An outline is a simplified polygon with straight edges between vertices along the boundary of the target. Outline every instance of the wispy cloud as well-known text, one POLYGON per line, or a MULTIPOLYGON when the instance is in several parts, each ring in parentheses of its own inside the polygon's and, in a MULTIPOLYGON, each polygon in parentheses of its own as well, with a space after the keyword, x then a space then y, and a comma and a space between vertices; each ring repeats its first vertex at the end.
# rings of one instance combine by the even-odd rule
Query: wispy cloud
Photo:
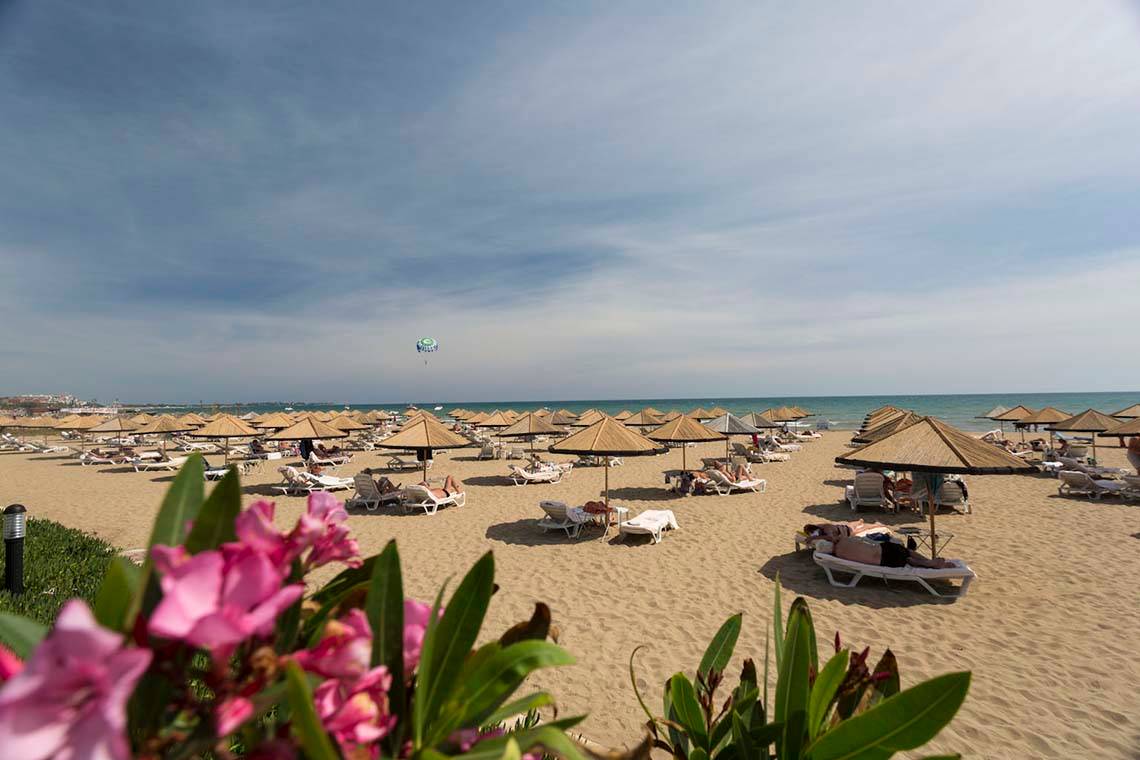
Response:
POLYGON ((0 188, 0 348, 7 391, 57 388, 110 398, 342 398, 347 400, 1108 388, 1133 387, 1140 368, 1126 321, 1139 271, 1140 23, 1127 3, 872 3, 829 7, 767 3, 506 5, 383 7, 364 2, 333 15, 308 7, 70 3, 0 4, 0 160, 8 171, 0 188), (445 348, 425 368, 411 347, 419 335, 435 335, 445 348), (1094 367, 1055 360, 1064 340, 1098 357, 1094 367))

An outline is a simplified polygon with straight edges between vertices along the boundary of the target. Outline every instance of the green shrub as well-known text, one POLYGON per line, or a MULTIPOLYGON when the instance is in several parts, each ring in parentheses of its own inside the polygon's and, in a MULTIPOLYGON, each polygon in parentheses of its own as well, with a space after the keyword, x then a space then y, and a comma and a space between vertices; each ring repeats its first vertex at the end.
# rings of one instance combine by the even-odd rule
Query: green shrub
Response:
POLYGON ((108 564, 117 551, 113 546, 87 533, 44 519, 28 519, 24 553, 25 591, 22 595, 12 595, 0 589, 0 611, 22 615, 45 625, 51 625, 64 602, 77 597, 93 603, 108 564))

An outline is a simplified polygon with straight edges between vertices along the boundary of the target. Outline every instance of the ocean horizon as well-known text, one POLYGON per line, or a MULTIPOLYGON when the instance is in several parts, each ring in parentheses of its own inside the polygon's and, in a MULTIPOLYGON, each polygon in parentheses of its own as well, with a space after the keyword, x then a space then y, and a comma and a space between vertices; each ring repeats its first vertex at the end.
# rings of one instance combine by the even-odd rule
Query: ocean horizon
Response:
MULTIPOLYGON (((1010 407, 1022 404, 1036 410, 1048 406, 1075 413, 1091 408, 1110 414, 1140 401, 1140 391, 1108 392, 1079 392, 898 395, 717 397, 606 399, 574 399, 472 401, 454 400, 419 400, 408 402, 429 410, 441 407, 446 411, 457 407, 486 412, 511 408, 519 411, 541 407, 556 409, 566 408, 576 413, 592 408, 611 414, 652 406, 666 412, 673 410, 685 412, 693 408, 721 406, 738 415, 773 407, 798 405, 813 413, 808 423, 827 421, 835 429, 857 429, 867 412, 884 405, 890 405, 937 417, 964 430, 981 431, 996 427, 996 423, 979 417, 999 405, 1010 407)), ((408 403, 365 403, 268 401, 245 403, 178 403, 122 404, 130 408, 176 411, 205 409, 242 413, 261 413, 291 407, 296 411, 338 409, 402 411, 408 403)))

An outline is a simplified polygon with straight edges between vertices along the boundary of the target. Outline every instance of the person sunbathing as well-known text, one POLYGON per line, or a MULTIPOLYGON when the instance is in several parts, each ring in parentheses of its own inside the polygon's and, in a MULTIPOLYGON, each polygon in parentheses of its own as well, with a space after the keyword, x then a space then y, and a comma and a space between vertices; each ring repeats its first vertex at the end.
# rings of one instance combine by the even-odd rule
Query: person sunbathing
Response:
POLYGON ((877 523, 866 523, 861 519, 853 521, 813 524, 806 524, 803 529, 804 534, 812 541, 817 540, 824 540, 835 541, 841 538, 875 530, 889 530, 888 526, 877 523))
POLYGON ((268 451, 259 439, 253 439, 250 444, 250 451, 252 455, 261 456, 267 454, 268 451))
POLYGON ((446 478, 442 488, 434 488, 426 481, 422 481, 419 485, 426 487, 436 498, 444 498, 452 496, 461 492, 461 483, 449 474, 446 478))
POLYGON ((738 482, 750 479, 751 473, 746 464, 737 465, 735 469, 730 469, 724 462, 718 462, 714 469, 722 473, 733 482, 738 482))
POLYGON ((380 494, 388 494, 401 490, 401 485, 394 483, 386 476, 381 476, 376 482, 376 487, 380 494))
POLYGON ((954 567, 955 563, 951 560, 940 558, 929 559, 900 544, 888 541, 876 541, 859 537, 845 536, 834 542, 822 540, 815 543, 815 550, 822 553, 832 554, 841 559, 868 565, 898 568, 908 566, 932 569, 940 569, 954 567))
POLYGON ((317 443, 314 447, 314 451, 323 458, 329 458, 341 454, 342 452, 341 448, 337 446, 327 447, 322 443, 317 443))

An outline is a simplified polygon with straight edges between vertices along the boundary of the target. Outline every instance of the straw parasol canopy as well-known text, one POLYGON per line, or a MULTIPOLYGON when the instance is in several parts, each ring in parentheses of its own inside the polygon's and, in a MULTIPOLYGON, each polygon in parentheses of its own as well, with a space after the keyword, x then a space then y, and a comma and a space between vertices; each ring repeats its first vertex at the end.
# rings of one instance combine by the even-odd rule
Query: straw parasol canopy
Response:
POLYGON ((906 414, 911 411, 890 407, 892 408, 877 411, 867 415, 864 419, 859 432, 865 432, 906 414))
MULTIPOLYGON (((1032 471, 1033 466, 1002 449, 984 442, 933 417, 922 417, 878 441, 863 446, 835 459, 840 464, 930 474, 936 476, 947 473, 968 474, 1004 474, 1032 471)), ((937 556, 934 503, 940 483, 937 477, 932 477, 928 483, 931 543, 932 555, 937 556)))
POLYGON ((1072 414, 1052 407, 1046 407, 1028 416, 1021 419, 1016 424, 1021 426, 1032 425, 1057 423, 1071 418, 1072 414))
POLYGON ((88 429, 93 433, 116 433, 120 434, 134 431, 139 427, 127 419, 120 416, 114 416, 99 424, 88 429))
POLYGON ((796 420, 800 417, 792 408, 785 406, 775 408, 771 408, 763 411, 762 414, 775 422, 787 422, 796 420))
POLYGON ((729 410, 719 406, 715 406, 709 409, 709 413, 712 418, 719 417, 729 413, 729 410))
POLYGON ((533 414, 538 417, 546 418, 552 416, 553 413, 549 410, 545 408, 540 408, 535 410, 534 410, 533 414))
POLYGON ((604 419, 609 417, 598 410, 589 410, 578 417, 573 423, 575 426, 588 427, 604 419))
POLYGON ((162 451, 164 457, 166 453, 166 441, 170 434, 190 431, 194 429, 191 425, 180 421, 171 415, 161 415, 154 418, 150 423, 139 428, 134 432, 139 435, 162 434, 162 451))
POLYGON ((151 422, 156 418, 152 415, 144 412, 136 415, 130 418, 130 422, 140 426, 145 426, 151 422))
POLYGON ((342 431, 348 432, 368 429, 369 426, 357 421, 346 415, 339 415, 331 420, 328 424, 332 427, 342 431))
POLYGON ((725 462, 729 461, 729 437, 733 436, 758 434, 763 431, 731 413, 726 413, 702 424, 709 430, 725 435, 725 462))
POLYGON ((576 414, 567 409, 563 408, 564 409, 560 409, 555 412, 562 415, 565 417, 572 419, 577 419, 579 415, 576 414))
POLYGON ((814 413, 801 407, 795 405, 789 408, 797 415, 797 419, 800 419, 808 417, 813 416, 814 413))
POLYGON ((716 416, 706 409, 701 407, 698 407, 690 411, 685 415, 693 419, 700 420, 711 419, 716 416))
POLYGON ((861 432, 852 437, 852 442, 866 444, 881 440, 901 429, 908 426, 923 418, 912 411, 905 411, 901 415, 893 417, 887 421, 870 429, 861 432))
POLYGON ((507 428, 496 433, 500 437, 512 437, 527 440, 531 443, 530 450, 533 455, 533 441, 536 436, 543 435, 561 435, 564 431, 537 414, 537 412, 523 414, 518 420, 507 428))
POLYGON ((981 415, 976 416, 975 419, 984 419, 997 420, 998 417, 1008 411, 1009 411, 1009 408, 1003 405, 997 405, 989 411, 981 415))
POLYGON ((181 422, 188 422, 193 425, 198 426, 206 425, 207 420, 196 413, 190 412, 178 418, 181 422))
POLYGON ((613 416, 615 420, 624 422, 626 420, 635 415, 630 410, 624 410, 613 416))
POLYGON ((484 412, 479 412, 467 418, 465 421, 466 422, 473 425, 477 425, 484 420, 491 416, 484 412))
POLYGON ((760 429, 767 428, 779 428, 782 426, 765 416, 764 413, 751 412, 741 418, 746 423, 760 429))
MULTIPOLYGON (((1077 432, 1100 433, 1119 426, 1119 420, 1091 408, 1067 419, 1054 423, 1048 427, 1049 431, 1068 432, 1077 432)), ((1096 460, 1096 438, 1092 437, 1093 459, 1096 460)))
POLYGON ((993 418, 996 421, 1003 421, 1018 422, 1034 413, 1034 410, 1023 405, 1018 405, 993 418))
POLYGON ((725 438, 724 434, 711 430, 691 417, 680 415, 647 434, 648 439, 664 443, 681 443, 682 457, 682 471, 687 469, 685 444, 691 443, 717 441, 725 438))
POLYGON ((549 447, 550 452, 604 457, 605 467, 604 496, 606 508, 609 508, 609 488, 608 477, 610 456, 643 456, 664 453, 667 449, 626 426, 612 417, 602 415, 601 419, 582 430, 549 447))
POLYGON ((277 430, 284 429, 294 424, 294 420, 287 415, 281 412, 276 412, 263 417, 257 422, 253 423, 255 427, 266 429, 277 430))
POLYGON ((471 445, 471 441, 453 432, 433 417, 427 416, 418 418, 408 423, 396 434, 376 444, 378 447, 392 449, 415 450, 423 463, 423 478, 427 482, 427 462, 433 450, 440 449, 463 448, 471 445))
MULTIPOLYGON (((320 420, 314 415, 309 415, 288 427, 269 436, 267 440, 306 440, 344 438, 348 436, 348 432, 337 428, 320 420)), ((201 434, 201 430, 195 434, 201 434)))
POLYGON ((671 410, 662 416, 663 422, 668 422, 678 418, 684 415, 680 411, 673 409, 675 410, 671 410))
POLYGON ((1137 403, 1110 415, 1116 418, 1131 419, 1140 418, 1140 403, 1137 403))
POLYGON ((497 428, 506 428, 514 422, 504 412, 496 411, 478 423, 478 427, 497 428))
POLYGON ((1121 422, 1113 428, 1096 434, 1101 437, 1119 437, 1140 435, 1140 417, 1121 422))
POLYGON ((201 427, 189 432, 190 437, 207 438, 217 438, 223 440, 223 447, 224 464, 228 465, 228 443, 231 438, 257 437, 261 433, 242 420, 232 415, 226 414, 220 414, 212 421, 201 427))
POLYGON ((643 410, 624 419, 619 421, 628 426, 637 427, 658 427, 663 424, 664 420, 658 415, 652 415, 643 410))
POLYGON ((550 415, 547 420, 549 422, 553 425, 562 427, 575 424, 577 419, 575 416, 564 414, 561 410, 550 415))

